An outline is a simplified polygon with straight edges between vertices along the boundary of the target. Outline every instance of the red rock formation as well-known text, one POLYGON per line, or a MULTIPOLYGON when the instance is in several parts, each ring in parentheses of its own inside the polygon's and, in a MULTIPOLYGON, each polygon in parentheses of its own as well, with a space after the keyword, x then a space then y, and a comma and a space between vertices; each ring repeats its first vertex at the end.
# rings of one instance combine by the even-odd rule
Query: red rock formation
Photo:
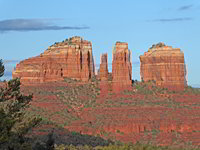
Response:
POLYGON ((112 71, 113 84, 114 83, 118 83, 124 85, 131 85, 132 83, 132 71, 131 56, 131 52, 128 48, 128 44, 126 43, 116 42, 115 49, 114 47, 113 54, 112 71))
POLYGON ((16 69, 13 73, 13 78, 20 77, 23 84, 40 83, 48 81, 53 81, 62 80, 64 76, 65 77, 68 77, 84 81, 88 81, 94 74, 94 67, 92 51, 92 46, 91 42, 86 41, 79 37, 73 37, 68 40, 66 40, 60 43, 56 43, 48 48, 46 51, 39 56, 35 57, 22 61, 18 64, 17 63, 16 69))
POLYGON ((101 61, 99 73, 99 77, 101 81, 105 81, 108 80, 108 68, 107 57, 107 53, 102 55, 101 56, 101 61))
POLYGON ((145 81, 145 82, 151 80, 155 80, 157 85, 168 88, 168 89, 179 90, 183 90, 186 85, 187 87, 186 76, 186 71, 184 58, 184 54, 181 50, 177 48, 173 48, 170 46, 166 46, 162 43, 158 43, 160 44, 154 45, 148 50, 149 51, 144 53, 144 55, 140 56, 141 66, 141 79, 145 81))

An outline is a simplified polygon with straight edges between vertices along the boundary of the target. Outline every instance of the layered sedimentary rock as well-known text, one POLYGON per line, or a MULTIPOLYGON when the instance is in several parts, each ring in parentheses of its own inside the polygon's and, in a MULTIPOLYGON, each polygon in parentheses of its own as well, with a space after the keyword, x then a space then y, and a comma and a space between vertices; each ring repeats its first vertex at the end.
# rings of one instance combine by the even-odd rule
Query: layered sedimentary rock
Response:
POLYGON ((101 81, 105 81, 108 80, 108 65, 107 56, 107 52, 106 54, 102 54, 100 58, 101 58, 101 60, 99 72, 99 77, 101 81))
POLYGON ((54 81, 61 80, 64 78, 62 77, 67 77, 84 81, 88 81, 94 74, 94 65, 92 51, 92 43, 83 39, 79 37, 72 37, 72 38, 64 40, 63 42, 57 43, 56 43, 48 48, 45 52, 36 57, 30 58, 26 60, 22 61, 18 64, 17 64, 16 68, 13 72, 13 78, 19 77, 21 78, 21 82, 25 84, 34 83, 40 83, 48 81, 54 81))
POLYGON ((141 79, 145 81, 153 80, 157 82, 155 83, 160 86, 175 90, 183 90, 186 85, 187 87, 186 74, 186 70, 184 58, 184 53, 178 48, 172 48, 171 46, 167 46, 163 43, 158 43, 157 45, 153 45, 148 51, 143 54, 145 55, 140 56, 141 66, 141 79))
POLYGON ((112 79, 113 83, 117 83, 125 85, 131 85, 132 83, 132 69, 131 56, 131 52, 128 48, 128 43, 116 42, 116 44, 113 51, 112 69, 112 79))

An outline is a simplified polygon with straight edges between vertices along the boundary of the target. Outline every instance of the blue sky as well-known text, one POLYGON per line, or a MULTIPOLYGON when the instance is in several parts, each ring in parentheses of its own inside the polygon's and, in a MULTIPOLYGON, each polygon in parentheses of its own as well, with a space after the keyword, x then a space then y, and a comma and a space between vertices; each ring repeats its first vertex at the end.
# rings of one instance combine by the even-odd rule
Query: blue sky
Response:
POLYGON ((134 0, 103 0, 99 1, 91 0, 75 0, 77 1, 62 0, 0 0, 0 40, 1 46, 0 50, 2 59, 7 60, 22 60, 34 56, 36 56, 43 52, 47 47, 55 42, 61 41, 69 37, 77 35, 82 37, 87 40, 92 41, 93 45, 93 53, 96 58, 96 63, 99 64, 101 53, 108 52, 109 61, 111 64, 112 58, 112 48, 116 41, 121 41, 128 42, 129 47, 132 51, 132 58, 134 63, 133 68, 133 79, 140 79, 139 56, 143 54, 151 45, 159 42, 163 42, 174 47, 180 48, 184 51, 186 63, 188 67, 188 80, 191 85, 197 84, 200 85, 200 80, 199 76, 200 72, 199 68, 200 60, 199 58, 200 54, 199 48, 200 36, 200 0, 170 0, 166 1, 160 0, 142 0, 138 1, 134 0))

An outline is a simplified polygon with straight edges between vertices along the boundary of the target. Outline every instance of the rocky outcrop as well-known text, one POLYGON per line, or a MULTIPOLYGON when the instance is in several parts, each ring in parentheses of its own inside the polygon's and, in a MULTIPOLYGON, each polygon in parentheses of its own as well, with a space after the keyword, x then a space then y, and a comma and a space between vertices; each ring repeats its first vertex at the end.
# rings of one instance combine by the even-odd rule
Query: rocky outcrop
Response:
POLYGON ((154 45, 148 50, 149 51, 144 53, 144 55, 140 56, 141 68, 141 79, 146 82, 146 81, 153 80, 157 82, 155 83, 159 86, 165 87, 169 89, 178 90, 183 90, 186 85, 187 87, 186 74, 186 70, 184 58, 184 53, 178 48, 172 48, 171 46, 167 46, 163 43, 158 43, 160 44, 154 45))
POLYGON ((40 54, 40 56, 35 57, 22 61, 18 64, 17 64, 16 68, 13 72, 13 78, 20 77, 23 84, 40 83, 44 82, 61 80, 65 77, 67 77, 75 79, 84 81, 88 81, 94 74, 94 65, 92 51, 92 43, 83 39, 79 37, 72 37, 72 38, 64 40, 63 42, 57 43, 56 43, 48 48, 44 53, 40 54))
POLYGON ((18 64, 17 63, 16 69, 17 70, 13 71, 13 78, 19 77, 22 84, 25 83, 41 83, 47 81, 53 81, 62 80, 62 68, 60 64, 56 62, 51 58, 47 57, 37 56, 39 57, 35 57, 22 61, 18 64))
POLYGON ((100 62, 101 60, 99 72, 99 77, 101 81, 107 81, 108 79, 108 63, 107 58, 108 60, 107 56, 107 52, 106 54, 102 54, 100 58, 101 59, 100 62))
POLYGON ((132 83, 132 71, 131 56, 131 52, 128 48, 128 43, 116 42, 116 44, 113 51, 112 69, 112 77, 113 83, 117 83, 125 85, 131 85, 132 83))

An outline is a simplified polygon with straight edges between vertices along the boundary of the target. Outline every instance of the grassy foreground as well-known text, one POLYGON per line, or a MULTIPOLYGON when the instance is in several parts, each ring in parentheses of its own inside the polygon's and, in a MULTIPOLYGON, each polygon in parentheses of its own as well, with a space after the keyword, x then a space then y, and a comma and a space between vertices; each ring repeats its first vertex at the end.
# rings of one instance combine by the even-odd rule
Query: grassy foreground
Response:
POLYGON ((85 145, 87 146, 74 146, 72 145, 68 146, 62 145, 56 147, 55 150, 197 150, 200 148, 185 148, 181 147, 177 148, 173 147, 157 146, 150 145, 146 145, 138 143, 134 145, 130 144, 116 145, 102 146, 92 147, 85 145))

